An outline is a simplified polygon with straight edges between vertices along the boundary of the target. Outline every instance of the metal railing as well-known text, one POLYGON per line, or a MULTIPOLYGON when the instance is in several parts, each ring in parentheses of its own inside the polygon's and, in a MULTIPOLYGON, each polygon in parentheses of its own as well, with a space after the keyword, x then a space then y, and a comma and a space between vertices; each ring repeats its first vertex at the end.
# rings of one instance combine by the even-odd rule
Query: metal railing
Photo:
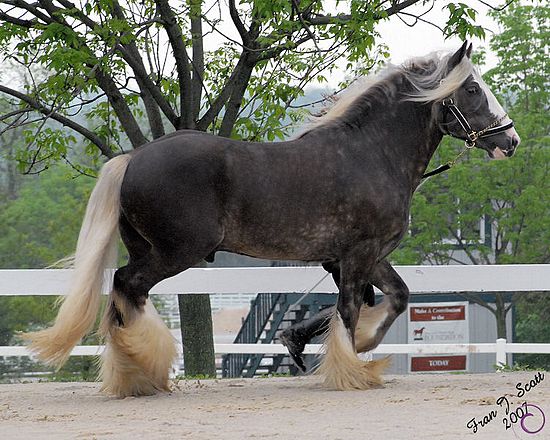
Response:
MULTIPOLYGON (((274 310, 276 304, 282 294, 258 295, 251 303, 251 309, 236 337, 234 343, 239 344, 248 344, 257 345, 268 321, 274 310)), ((251 353, 234 353, 224 357, 222 363, 222 369, 224 372, 231 371, 236 372, 240 377, 251 356, 251 353)))

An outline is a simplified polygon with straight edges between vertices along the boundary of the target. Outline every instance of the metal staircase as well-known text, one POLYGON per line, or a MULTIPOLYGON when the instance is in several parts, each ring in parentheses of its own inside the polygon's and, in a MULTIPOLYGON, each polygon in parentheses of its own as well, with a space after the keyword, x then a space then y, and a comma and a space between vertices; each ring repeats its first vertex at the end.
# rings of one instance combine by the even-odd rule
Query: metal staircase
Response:
MULTIPOLYGON (((319 312, 322 308, 336 304, 336 295, 330 294, 311 294, 304 296, 300 293, 284 294, 264 293, 258 295, 251 303, 251 307, 249 313, 245 319, 241 328, 235 339, 234 343, 262 343, 267 344, 279 341, 278 334, 289 326, 319 312)), ((287 354, 225 354, 222 361, 222 377, 253 377, 257 375, 261 375, 277 373, 288 373, 296 375, 298 371, 287 354)))

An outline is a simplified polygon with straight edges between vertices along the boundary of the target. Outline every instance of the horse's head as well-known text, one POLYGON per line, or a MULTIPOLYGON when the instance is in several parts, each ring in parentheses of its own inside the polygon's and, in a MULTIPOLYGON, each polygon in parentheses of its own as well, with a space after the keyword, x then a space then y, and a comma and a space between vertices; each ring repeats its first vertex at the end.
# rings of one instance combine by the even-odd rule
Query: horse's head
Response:
MULTIPOLYGON (((491 158, 500 159, 512 156, 520 142, 518 134, 514 128, 513 123, 477 71, 473 69, 471 73, 452 94, 441 102, 439 119, 441 131, 446 134, 464 140, 469 148, 477 147, 486 150, 491 158)), ((470 58, 472 47, 465 42, 460 49, 448 59, 448 72, 452 72, 465 58, 470 58)))

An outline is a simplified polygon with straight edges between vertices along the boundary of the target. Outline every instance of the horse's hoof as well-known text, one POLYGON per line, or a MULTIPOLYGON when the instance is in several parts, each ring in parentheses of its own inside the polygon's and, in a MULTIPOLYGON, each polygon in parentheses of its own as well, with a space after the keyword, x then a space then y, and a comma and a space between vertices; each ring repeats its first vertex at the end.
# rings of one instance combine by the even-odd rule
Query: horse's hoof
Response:
POLYGON ((296 365, 302 372, 306 372, 306 367, 303 360, 302 355, 305 345, 302 341, 296 342, 298 341, 293 340, 290 334, 292 331, 285 330, 280 336, 281 341, 284 346, 286 346, 291 357, 291 358, 296 365))

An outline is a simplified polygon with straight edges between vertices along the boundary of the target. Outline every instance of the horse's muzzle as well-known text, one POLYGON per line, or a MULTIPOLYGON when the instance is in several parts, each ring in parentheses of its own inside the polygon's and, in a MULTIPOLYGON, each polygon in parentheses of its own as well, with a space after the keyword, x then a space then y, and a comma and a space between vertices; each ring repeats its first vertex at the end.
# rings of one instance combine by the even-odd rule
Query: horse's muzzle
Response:
POLYGON ((502 149, 498 147, 497 147, 489 153, 491 158, 497 160, 509 158, 513 156, 515 152, 515 148, 506 149, 502 149))
POLYGON ((508 143, 507 148, 495 147, 493 150, 489 151, 489 154, 492 159, 504 159, 512 157, 515 153, 515 152, 521 141, 520 137, 516 134, 513 134, 509 139, 508 143))

